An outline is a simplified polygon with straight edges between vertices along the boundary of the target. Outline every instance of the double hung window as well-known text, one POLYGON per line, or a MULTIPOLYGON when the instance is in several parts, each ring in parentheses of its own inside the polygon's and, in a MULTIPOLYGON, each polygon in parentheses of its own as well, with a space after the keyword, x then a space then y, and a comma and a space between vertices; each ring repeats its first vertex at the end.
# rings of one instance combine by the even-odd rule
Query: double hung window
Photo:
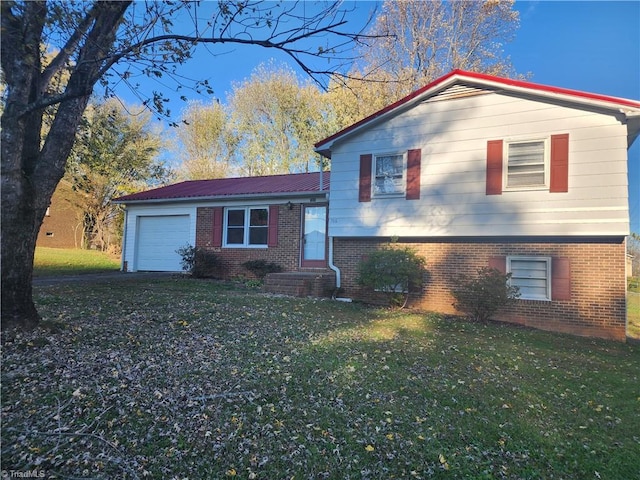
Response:
POLYGON ((266 247, 268 243, 268 208, 264 207, 247 207, 243 208, 228 208, 225 213, 224 240, 224 245, 232 247, 266 247))
POLYGON ((374 183, 373 190, 374 196, 397 195, 402 195, 405 191, 405 160, 403 154, 392 154, 390 155, 376 155, 374 158, 374 183))
POLYGON ((548 184, 547 180, 546 151, 546 143, 543 139, 542 140, 529 141, 507 142, 507 148, 506 183, 507 188, 512 189, 516 189, 544 187, 548 184))

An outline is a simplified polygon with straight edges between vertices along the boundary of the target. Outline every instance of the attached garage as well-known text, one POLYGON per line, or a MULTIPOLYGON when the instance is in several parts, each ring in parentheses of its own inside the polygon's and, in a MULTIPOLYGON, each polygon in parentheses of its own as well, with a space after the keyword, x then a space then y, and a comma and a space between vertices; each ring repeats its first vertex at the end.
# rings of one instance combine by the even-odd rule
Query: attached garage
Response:
POLYGON ((136 262, 135 270, 142 271, 182 271, 181 256, 175 251, 189 244, 190 232, 190 215, 164 215, 162 216, 137 216, 136 262))

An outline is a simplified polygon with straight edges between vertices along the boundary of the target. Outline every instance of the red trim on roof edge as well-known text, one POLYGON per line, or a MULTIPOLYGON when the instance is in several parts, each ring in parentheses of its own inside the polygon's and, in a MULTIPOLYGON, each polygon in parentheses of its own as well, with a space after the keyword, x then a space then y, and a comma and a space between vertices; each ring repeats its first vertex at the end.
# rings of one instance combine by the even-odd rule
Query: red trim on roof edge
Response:
POLYGON ((515 87, 524 88, 550 93, 568 95, 593 100, 609 102, 636 108, 640 108, 640 102, 622 98, 545 85, 519 80, 510 79, 502 77, 456 69, 430 83, 388 106, 326 138, 313 145, 317 150, 323 145, 385 114, 406 103, 430 89, 456 75, 464 76, 473 79, 487 81, 515 87))
POLYGON ((411 93, 405 97, 393 103, 355 123, 332 135, 318 142, 313 146, 317 148, 326 143, 350 131, 355 129, 361 125, 366 123, 390 111, 414 98, 438 83, 445 81, 450 77, 461 71, 459 70, 455 70, 442 77, 411 93))

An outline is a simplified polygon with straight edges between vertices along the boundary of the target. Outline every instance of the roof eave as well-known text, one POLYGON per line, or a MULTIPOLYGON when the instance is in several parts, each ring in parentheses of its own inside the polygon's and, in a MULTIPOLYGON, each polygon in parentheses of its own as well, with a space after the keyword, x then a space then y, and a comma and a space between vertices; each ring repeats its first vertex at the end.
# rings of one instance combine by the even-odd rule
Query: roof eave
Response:
POLYGON ((423 87, 382 109, 347 127, 319 142, 314 145, 314 150, 327 158, 330 158, 332 146, 338 141, 348 136, 351 136, 364 128, 368 128, 373 124, 382 121, 390 116, 396 115, 401 110, 408 109, 412 106, 422 101, 424 97, 431 95, 436 91, 446 88, 452 83, 456 81, 459 71, 454 71, 423 87))
POLYGON ((192 203, 213 202, 232 201, 255 200, 291 199, 298 197, 307 197, 311 196, 318 197, 327 196, 329 189, 324 189, 326 190, 277 193, 243 194, 232 195, 204 196, 198 196, 167 198, 144 199, 134 200, 113 200, 113 203, 127 205, 151 204, 170 203, 192 203))

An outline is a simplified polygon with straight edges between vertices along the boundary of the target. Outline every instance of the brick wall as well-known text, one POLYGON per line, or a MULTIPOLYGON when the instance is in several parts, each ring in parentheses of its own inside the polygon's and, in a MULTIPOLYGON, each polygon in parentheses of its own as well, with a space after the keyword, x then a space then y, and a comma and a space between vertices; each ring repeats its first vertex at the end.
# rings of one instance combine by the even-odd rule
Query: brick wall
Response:
MULTIPOLYGON (((545 301, 519 300, 512 306, 495 315, 495 319, 542 329, 579 335, 624 340, 626 319, 625 252, 624 240, 607 242, 587 241, 579 243, 562 243, 554 242, 524 243, 510 242, 500 243, 446 242, 402 243, 413 248, 426 259, 427 278, 421 294, 412 299, 411 305, 417 308, 444 313, 456 313, 452 306, 453 300, 450 291, 458 274, 473 272, 483 266, 488 266, 489 257, 515 255, 564 257, 569 259, 571 272, 571 299, 564 301, 545 301)), ((380 240, 354 239, 334 239, 334 262, 341 270, 341 295, 361 300, 376 300, 376 296, 356 284, 357 266, 362 256, 382 245, 380 240)))
POLYGON ((221 277, 226 278, 231 278, 239 276, 248 277, 254 276, 250 272, 241 266, 244 262, 251 260, 264 260, 278 264, 286 271, 299 271, 300 258, 301 216, 301 205, 297 204, 290 211, 286 205, 279 206, 278 221, 278 243, 276 247, 262 248, 226 248, 212 247, 213 231, 213 207, 202 207, 197 209, 196 240, 196 246, 208 249, 217 253, 222 262, 221 277))
POLYGON ((80 248, 82 245, 82 210, 79 205, 83 203, 82 197, 78 193, 73 191, 69 183, 63 180, 59 184, 52 197, 49 209, 49 215, 45 216, 38 235, 36 245, 38 246, 56 248, 80 248))

